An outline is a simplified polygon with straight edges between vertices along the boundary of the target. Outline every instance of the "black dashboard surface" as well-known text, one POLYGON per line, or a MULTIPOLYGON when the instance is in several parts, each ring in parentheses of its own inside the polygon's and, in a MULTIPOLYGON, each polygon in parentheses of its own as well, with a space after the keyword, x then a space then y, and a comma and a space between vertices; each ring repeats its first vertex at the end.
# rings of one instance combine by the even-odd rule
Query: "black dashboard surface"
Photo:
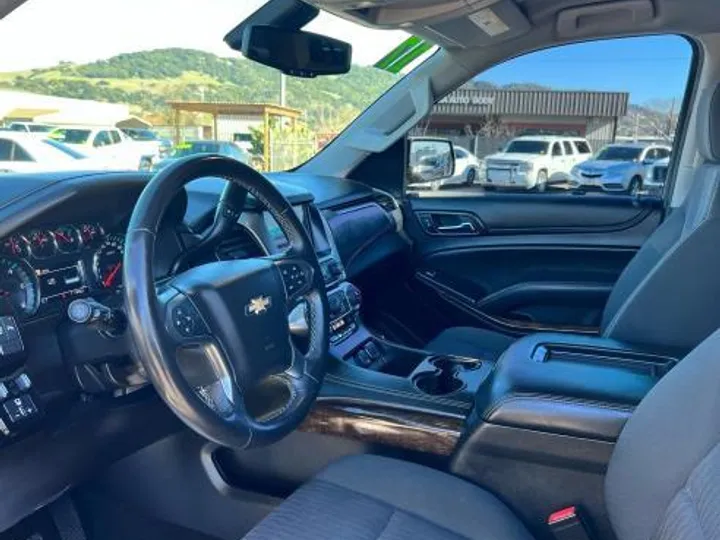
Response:
MULTIPOLYGON (((29 265, 24 272, 41 280, 36 287, 42 294, 53 288, 52 278, 69 286, 83 280, 87 287, 62 291, 62 301, 55 302, 49 294, 47 307, 41 306, 36 316, 17 318, 25 345, 25 358, 0 363, 0 449, 7 458, 6 466, 12 468, 20 448, 33 447, 38 473, 26 478, 27 489, 17 492, 12 506, 0 511, 0 530, 57 496, 58 486, 71 484, 86 470, 89 454, 105 455, 123 435, 135 442, 135 435, 124 430, 113 437, 93 436, 93 444, 71 432, 73 410, 84 416, 93 402, 99 416, 112 415, 106 409, 125 408, 126 398, 116 399, 100 386, 95 395, 88 388, 101 379, 131 383, 125 368, 132 365, 126 338, 108 339, 89 327, 71 323, 64 312, 74 296, 90 296, 111 307, 122 307, 121 284, 117 282, 118 254, 111 249, 124 234, 131 213, 151 174, 135 172, 84 172, 28 175, 4 175, 0 181, 0 259, 29 265), (10 425, 2 396, 4 383, 13 392, 30 396, 41 413, 37 420, 22 420, 19 435, 4 433, 3 426, 10 425), (54 477, 46 468, 40 475, 39 463, 51 463, 45 452, 46 442, 36 446, 32 438, 48 436, 63 442, 66 461, 54 477), (98 224, 105 231, 97 242, 83 236, 86 224, 98 224), (78 234, 79 246, 65 246, 66 252, 57 247, 64 234, 78 234), (43 253, 42 233, 49 233, 55 254, 43 253), (23 376, 33 380, 29 391, 19 387, 23 376), (18 253, 10 240, 13 236, 25 242, 18 253), (110 243, 107 251, 102 251, 106 240, 110 243)), ((328 177, 285 173, 268 175, 293 206, 318 207, 328 223, 349 278, 377 262, 400 246, 394 222, 376 201, 373 189, 355 182, 328 177), (367 220, 369 210, 378 218, 367 220)), ((219 179, 201 179, 186 186, 166 212, 167 232, 181 242, 161 242, 173 251, 163 258, 171 261, 184 244, 180 236, 189 234, 187 227, 211 219, 226 181, 219 179)), ((245 233, 229 240, 228 253, 242 254, 249 244, 267 244, 260 232, 272 233, 258 204, 250 199, 237 229, 245 233)), ((11 289, 0 271, 0 305, 3 301, 3 290, 17 294, 20 288, 11 289)), ((97 433, 90 424, 83 424, 91 433, 97 433)), ((151 395, 149 407, 158 405, 151 395)), ((12 401, 15 395, 4 396, 12 401)))

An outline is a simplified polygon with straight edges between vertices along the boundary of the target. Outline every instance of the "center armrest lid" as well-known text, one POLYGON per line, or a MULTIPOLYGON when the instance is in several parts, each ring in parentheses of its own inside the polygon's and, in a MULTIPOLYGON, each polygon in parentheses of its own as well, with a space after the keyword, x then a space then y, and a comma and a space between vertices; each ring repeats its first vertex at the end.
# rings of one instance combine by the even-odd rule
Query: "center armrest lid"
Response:
POLYGON ((651 352, 599 337, 546 333, 527 336, 518 340, 506 350, 496 366, 492 383, 483 386, 476 395, 475 414, 478 420, 490 423, 614 441, 634 409, 660 378, 675 362, 673 356, 651 352))

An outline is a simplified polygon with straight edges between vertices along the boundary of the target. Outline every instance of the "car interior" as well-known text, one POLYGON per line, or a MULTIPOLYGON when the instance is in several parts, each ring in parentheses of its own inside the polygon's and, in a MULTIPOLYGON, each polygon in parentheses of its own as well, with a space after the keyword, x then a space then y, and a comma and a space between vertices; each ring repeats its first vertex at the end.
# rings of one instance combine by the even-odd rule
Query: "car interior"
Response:
MULTIPOLYGON (((480 539, 659 540, 720 539, 720 363, 720 250, 720 22, 715 4, 704 0, 271 0, 216 40, 290 75, 323 77, 350 67, 340 42, 301 30, 322 11, 375 30, 405 30, 436 46, 428 57, 383 94, 321 151, 294 169, 266 174, 227 156, 203 153, 172 161, 155 171, 9 174, 0 178, 0 538, 13 540, 218 539, 480 539), (487 192, 469 198, 447 190, 427 196, 406 190, 414 144, 447 148, 444 176, 452 176, 453 143, 412 134, 437 102, 484 70, 515 57, 563 45, 620 37, 682 35, 693 53, 663 196, 487 192), (326 52, 306 61, 267 42, 315 43, 326 52)), ((0 20, 22 8, 23 0, 0 0, 0 20)))

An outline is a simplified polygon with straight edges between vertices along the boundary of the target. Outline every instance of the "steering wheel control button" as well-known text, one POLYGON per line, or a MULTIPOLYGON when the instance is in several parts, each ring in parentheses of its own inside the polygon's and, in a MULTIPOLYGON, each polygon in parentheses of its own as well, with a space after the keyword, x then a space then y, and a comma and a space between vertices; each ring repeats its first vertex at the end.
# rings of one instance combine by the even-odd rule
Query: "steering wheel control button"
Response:
POLYGON ((2 400, 6 399, 9 395, 9 391, 7 387, 4 383, 0 383, 0 400, 2 400))
POLYGON ((4 403, 3 407, 11 422, 15 423, 25 419, 31 418, 37 414, 38 410, 30 395, 26 394, 17 397, 4 403))
POLYGON ((184 338, 188 338, 195 337, 206 334, 205 324, 192 303, 186 298, 180 297, 180 301, 176 303, 171 304, 170 311, 170 315, 172 326, 177 333, 184 338))
POLYGON ((308 274, 299 263, 282 263, 280 266, 281 275, 285 286, 287 295, 292 296, 302 291, 309 282, 310 280, 308 274))

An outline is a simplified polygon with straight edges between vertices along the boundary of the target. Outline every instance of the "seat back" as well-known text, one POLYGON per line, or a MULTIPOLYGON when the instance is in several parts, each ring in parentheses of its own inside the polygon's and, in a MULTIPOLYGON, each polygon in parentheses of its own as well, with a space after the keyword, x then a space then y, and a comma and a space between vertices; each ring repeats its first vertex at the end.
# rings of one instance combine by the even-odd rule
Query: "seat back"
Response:
POLYGON ((717 246, 720 241, 720 87, 701 96, 698 114, 700 129, 700 153, 704 163, 696 170, 692 185, 683 204, 672 212, 663 223, 648 239, 621 275, 612 291, 603 315, 601 330, 603 336, 633 343, 644 343, 690 350, 720 326, 720 280, 716 279, 720 271, 720 250, 717 246))
POLYGON ((720 331, 716 331, 692 352, 655 386, 638 407, 624 429, 616 445, 606 478, 605 495, 609 516, 619 540, 720 540, 720 331))

